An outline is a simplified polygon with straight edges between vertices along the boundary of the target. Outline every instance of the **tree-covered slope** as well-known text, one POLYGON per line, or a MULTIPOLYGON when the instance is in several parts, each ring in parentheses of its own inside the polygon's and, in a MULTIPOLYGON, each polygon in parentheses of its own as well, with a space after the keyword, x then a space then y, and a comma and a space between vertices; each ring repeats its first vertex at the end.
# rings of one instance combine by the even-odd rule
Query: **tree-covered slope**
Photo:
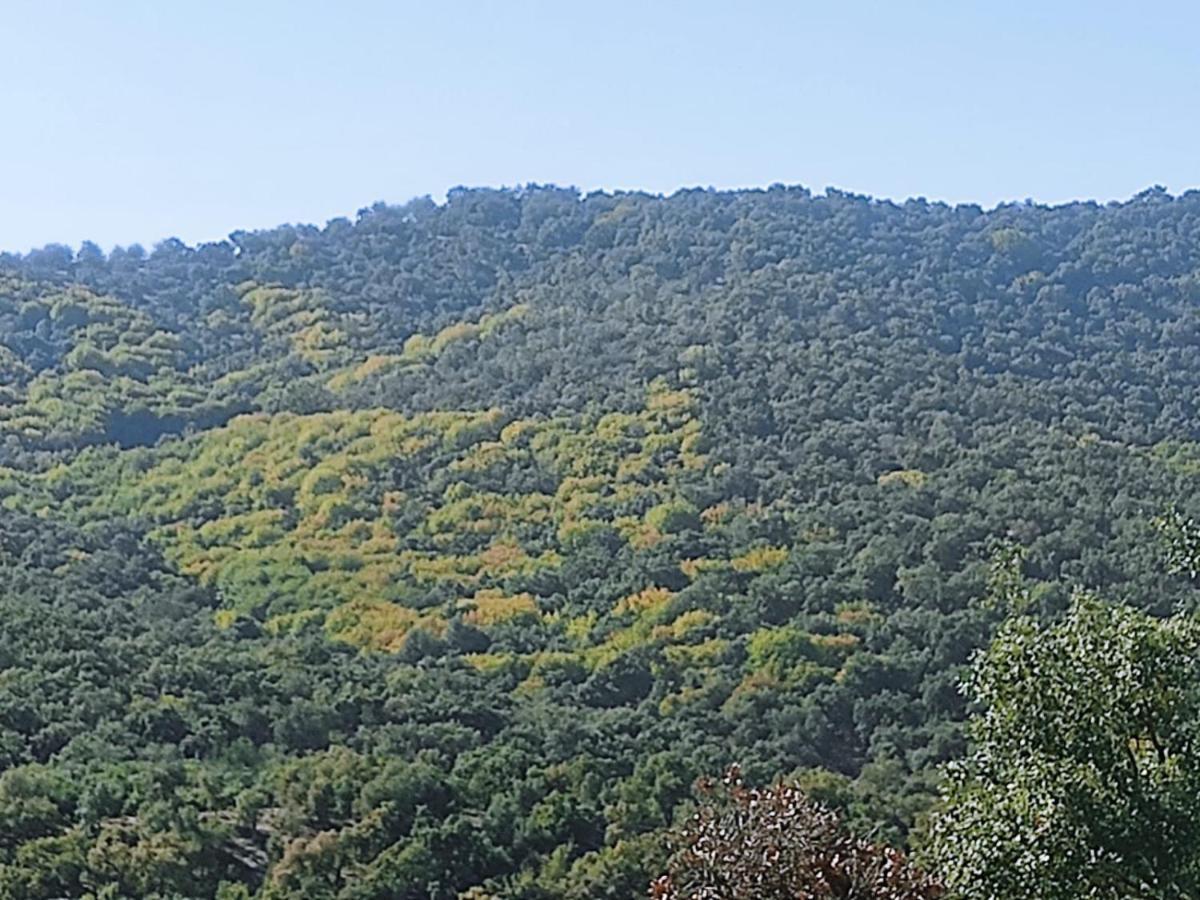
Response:
POLYGON ((1160 573, 1149 520, 1170 505, 1199 509, 1200 196, 1149 191, 1123 204, 979 209, 772 188, 762 192, 588 195, 550 188, 454 191, 444 205, 377 206, 323 227, 285 227, 195 248, 168 241, 152 251, 53 248, 0 259, 0 537, 6 627, 0 631, 0 815, 0 896, 452 897, 638 897, 665 853, 657 836, 684 813, 692 779, 737 761, 754 782, 790 774, 875 833, 900 842, 929 801, 934 765, 963 753, 958 676, 995 621, 979 604, 992 540, 1019 541, 1050 612, 1080 583, 1164 613, 1191 598, 1160 573))

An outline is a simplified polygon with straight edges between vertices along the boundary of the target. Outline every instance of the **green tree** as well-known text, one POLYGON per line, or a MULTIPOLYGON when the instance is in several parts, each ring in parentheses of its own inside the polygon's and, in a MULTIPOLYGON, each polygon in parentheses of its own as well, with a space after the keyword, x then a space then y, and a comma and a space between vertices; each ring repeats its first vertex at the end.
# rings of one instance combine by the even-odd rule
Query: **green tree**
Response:
POLYGON ((1062 619, 1047 625, 1028 612, 1030 597, 1017 580, 1018 557, 1009 556, 992 584, 1013 609, 988 649, 977 658, 966 687, 981 709, 968 724, 974 747, 963 761, 949 766, 942 807, 932 815, 927 837, 927 855, 959 897, 983 900, 1020 897, 1032 900, 1077 900, 1081 898, 1178 898, 1198 896, 1200 885, 1200 624, 1181 616, 1162 619, 1079 592, 1062 619))

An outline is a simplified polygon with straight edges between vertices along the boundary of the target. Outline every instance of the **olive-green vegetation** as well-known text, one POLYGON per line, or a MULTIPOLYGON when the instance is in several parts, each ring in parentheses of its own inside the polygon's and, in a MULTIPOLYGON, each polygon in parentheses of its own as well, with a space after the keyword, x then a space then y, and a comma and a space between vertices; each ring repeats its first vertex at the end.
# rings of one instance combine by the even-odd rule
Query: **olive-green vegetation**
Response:
MULTIPOLYGON (((751 784, 785 776, 874 842, 906 843, 936 800, 940 765, 966 759, 956 792, 982 808, 1018 745, 981 741, 969 757, 960 679, 999 626, 994 677, 1041 632, 982 603, 997 538, 1025 546, 1029 613, 1063 624, 1044 646, 1069 645, 1073 623, 1102 615, 1071 591, 1081 585, 1140 612, 1114 620, 1112 640, 1176 646, 1150 622, 1194 603, 1187 579, 1164 573, 1154 520, 1177 525, 1200 511, 1200 196, 1150 191, 1117 205, 954 207, 776 187, 763 191, 611 195, 533 188, 453 191, 444 204, 378 205, 323 227, 285 227, 193 248, 171 240, 152 250, 49 247, 0 264, 0 898, 637 898, 667 864, 666 831, 691 815, 693 780, 738 762, 751 784)), ((1116 717, 1098 693, 1092 718, 1116 717)), ((1069 746, 1045 765, 1073 766, 1069 746)))

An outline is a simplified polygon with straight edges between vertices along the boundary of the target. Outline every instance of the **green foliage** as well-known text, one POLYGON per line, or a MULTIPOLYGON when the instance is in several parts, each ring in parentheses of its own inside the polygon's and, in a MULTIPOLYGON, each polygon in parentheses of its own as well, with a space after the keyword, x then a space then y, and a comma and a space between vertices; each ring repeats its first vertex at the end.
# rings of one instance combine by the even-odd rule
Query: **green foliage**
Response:
POLYGON ((699 527, 699 521, 698 512, 695 507, 685 502, 676 501, 660 504, 649 510, 646 514, 646 522, 652 528, 665 534, 672 534, 695 529, 699 527))
POLYGON ((1040 587, 1016 592, 1017 608, 1054 617, 1069 604, 1068 584, 1086 584, 1159 615, 1196 605, 1190 585, 1161 577, 1147 521, 1174 502, 1182 521, 1198 516, 1200 196, 1147 193, 1122 204, 975 209, 774 187, 764 191, 605 195, 533 187, 510 191, 452 191, 445 204, 376 205, 350 220, 248 233, 192 249, 176 241, 103 253, 50 248, 0 262, 0 780, 13 773, 10 821, 0 837, 0 896, 196 896, 633 897, 662 866, 661 831, 686 815, 690 780, 739 759, 755 782, 799 771, 864 832, 900 844, 933 798, 934 772, 966 751, 958 679, 973 650, 986 644, 999 612, 972 603, 990 580, 986 552, 998 536, 1021 544, 1040 587))
POLYGON ((967 688, 984 710, 970 722, 972 753, 949 769, 943 808, 932 818, 928 852, 958 897, 985 898, 1020 896, 1032 898, 1191 897, 1200 889, 1200 830, 1197 804, 1200 788, 1200 626, 1190 617, 1155 618, 1078 593, 1063 620, 1047 625, 1025 614, 1006 619, 987 652, 977 661, 967 688))
POLYGON ((1175 574, 1184 574, 1193 580, 1200 576, 1200 527, 1195 520, 1185 516, 1173 506, 1168 512, 1154 519, 1153 523, 1159 534, 1165 549, 1165 558, 1168 569, 1175 574))

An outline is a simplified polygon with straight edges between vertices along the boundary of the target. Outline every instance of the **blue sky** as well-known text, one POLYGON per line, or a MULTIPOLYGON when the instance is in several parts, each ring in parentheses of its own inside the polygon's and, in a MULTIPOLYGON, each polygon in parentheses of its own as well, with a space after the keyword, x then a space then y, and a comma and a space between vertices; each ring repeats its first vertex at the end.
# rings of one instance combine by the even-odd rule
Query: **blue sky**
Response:
POLYGON ((458 185, 510 185, 529 182, 666 192, 685 186, 737 187, 786 182, 900 198, 916 196, 989 205, 1008 200, 1115 199, 1157 183, 1177 192, 1200 184, 1200 4, 1047 0, 1040 2, 803 2, 606 0, 602 2, 371 2, 110 0, 103 2, 6 0, 0 13, 0 109, 7 126, 0 138, 0 248, 20 250, 50 242, 151 243, 171 235, 195 242, 288 221, 322 222, 380 200, 398 202, 458 185))

